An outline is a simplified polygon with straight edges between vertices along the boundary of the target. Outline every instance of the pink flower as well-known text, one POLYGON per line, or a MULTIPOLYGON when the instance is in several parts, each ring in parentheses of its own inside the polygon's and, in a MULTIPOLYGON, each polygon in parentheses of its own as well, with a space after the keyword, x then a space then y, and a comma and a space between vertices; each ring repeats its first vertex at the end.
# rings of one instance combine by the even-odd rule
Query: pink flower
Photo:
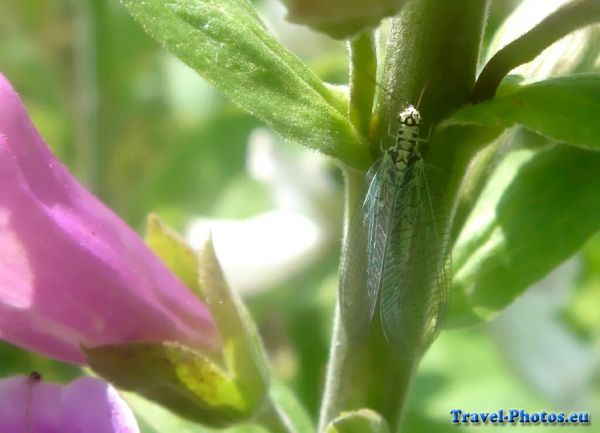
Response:
POLYGON ((44 382, 33 376, 16 376, 0 380, 0 432, 5 433, 77 433, 81 432, 92 433, 140 433, 132 412, 114 388, 105 382, 94 378, 82 377, 64 386, 44 382))
POLYGON ((21 347, 72 363, 85 363, 85 358, 80 347, 139 341, 153 342, 177 341, 190 347, 202 349, 214 345, 217 339, 214 325, 207 308, 179 279, 172 274, 133 231, 100 201, 82 187, 53 155, 32 124, 18 96, 5 77, 0 74, 0 338, 21 347))

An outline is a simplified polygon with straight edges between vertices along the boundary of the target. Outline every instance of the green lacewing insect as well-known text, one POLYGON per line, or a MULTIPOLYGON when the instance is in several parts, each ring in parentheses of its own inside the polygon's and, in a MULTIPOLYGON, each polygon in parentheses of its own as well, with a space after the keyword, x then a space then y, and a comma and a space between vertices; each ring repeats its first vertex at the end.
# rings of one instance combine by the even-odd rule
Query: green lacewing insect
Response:
POLYGON ((447 291, 450 280, 450 263, 445 258, 447 250, 447 237, 444 233, 444 209, 442 201, 432 188, 419 146, 424 140, 420 138, 421 115, 415 107, 410 105, 399 114, 399 129, 394 146, 383 151, 383 156, 368 170, 367 177, 370 181, 363 205, 363 229, 367 260, 366 269, 362 275, 353 274, 352 278, 363 278, 362 290, 351 284, 342 284, 342 319, 347 318, 345 325, 351 334, 362 334, 369 326, 376 310, 378 299, 383 332, 388 343, 398 356, 412 358, 419 356, 431 343, 439 331, 447 305, 447 291))

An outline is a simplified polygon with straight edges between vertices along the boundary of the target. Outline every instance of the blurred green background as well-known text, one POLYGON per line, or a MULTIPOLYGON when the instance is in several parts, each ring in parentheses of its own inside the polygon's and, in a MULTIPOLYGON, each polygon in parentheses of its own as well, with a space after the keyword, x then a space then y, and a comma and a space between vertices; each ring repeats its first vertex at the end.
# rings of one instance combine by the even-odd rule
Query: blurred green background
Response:
MULTIPOLYGON (((284 211, 275 215, 285 233, 304 227, 312 237, 303 243, 293 238, 276 248, 288 248, 289 261, 271 261, 273 254, 258 254, 266 273, 272 271, 273 277, 255 281, 251 271, 231 265, 229 271, 233 285, 243 292, 263 334, 277 376, 295 392, 312 418, 316 418, 325 366, 336 287, 342 212, 342 179, 333 164, 264 132, 260 123, 231 105, 203 80, 146 36, 117 0, 0 0, 0 69, 20 92, 35 122, 48 144, 73 173, 123 218, 141 232, 148 212, 155 212, 172 225, 194 237, 195 229, 189 224, 201 217, 203 225, 223 224, 223 239, 229 230, 266 230, 257 236, 269 237, 268 227, 254 224, 265 212, 284 211), (285 223, 285 215, 301 217, 300 221, 285 223)), ((424 359, 412 396, 406 421, 408 432, 451 432, 457 428, 450 423, 450 409, 477 411, 518 408, 530 411, 586 410, 600 416, 599 340, 600 320, 600 237, 589 242, 587 248, 489 324, 475 328, 444 331, 424 359)), ((284 21, 285 9, 274 0, 254 2, 265 21, 283 43, 303 58, 312 69, 329 82, 344 84, 347 78, 346 45, 284 21)), ((50 380, 65 380, 80 373, 77 369, 41 358, 4 344, 0 345, 0 375, 39 371, 50 380)), ((158 421, 141 409, 140 416, 146 432, 168 431, 167 425, 176 425, 176 431, 203 431, 164 417, 158 421)), ((486 40, 518 2, 502 0, 493 2, 486 40)), ((242 251, 269 247, 255 243, 242 235, 236 239, 242 251)), ((224 239, 219 252, 227 271, 228 245, 224 239)), ((537 426, 536 431, 570 431, 575 428, 537 426)), ((486 427, 462 427, 462 431, 483 431, 486 427)))

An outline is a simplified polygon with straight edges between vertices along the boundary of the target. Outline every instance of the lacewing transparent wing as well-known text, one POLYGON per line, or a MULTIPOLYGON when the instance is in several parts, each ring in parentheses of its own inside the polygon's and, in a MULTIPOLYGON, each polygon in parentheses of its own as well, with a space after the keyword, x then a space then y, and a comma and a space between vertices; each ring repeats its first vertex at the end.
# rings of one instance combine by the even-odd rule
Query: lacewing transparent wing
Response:
MULTIPOLYGON (((371 322, 379 299, 382 325, 385 336, 392 349, 400 356, 410 358, 419 356, 436 336, 443 318, 447 303, 447 291, 450 281, 450 266, 446 258, 447 244, 443 202, 430 184, 418 146, 420 140, 419 136, 420 114, 414 107, 410 106, 400 114, 400 127, 395 145, 385 151, 382 157, 368 172, 370 183, 363 206, 364 228, 367 262, 362 293, 357 287, 345 290, 342 280, 342 314, 346 308, 347 318, 352 317, 352 323, 345 324, 351 333, 358 334, 364 332, 371 322)), ((354 275, 360 279, 363 275, 354 275)))
MULTIPOLYGON (((354 338, 362 336, 369 327, 372 316, 369 295, 366 289, 367 271, 364 261, 366 246, 366 233, 362 217, 363 205, 355 200, 348 198, 349 203, 355 203, 356 208, 347 210, 346 214, 354 217, 346 221, 344 250, 342 256, 344 260, 341 264, 340 275, 340 310, 342 323, 348 335, 354 338)), ((360 185, 353 185, 357 189, 361 189, 360 193, 362 197, 365 186, 363 182, 358 181, 360 185)), ((375 300, 371 303, 374 309, 375 300)))
MULTIPOLYGON (((406 177, 411 180, 397 192, 395 205, 399 207, 395 212, 389 239, 385 241, 387 250, 380 279, 373 284, 379 284, 380 310, 384 334, 392 349, 400 356, 410 358, 420 356, 433 340, 439 331, 446 311, 448 289, 450 282, 450 262, 446 258, 448 247, 447 230, 443 229, 445 218, 441 196, 432 190, 430 183, 432 176, 427 175, 423 161, 419 159, 412 167, 407 168, 406 177)), ((376 274, 370 273, 368 278, 376 278, 376 274)))
MULTIPOLYGON (((392 226, 386 222, 391 215, 391 209, 386 209, 386 204, 379 199, 383 197, 392 197, 394 193, 386 190, 395 186, 393 181, 381 181, 382 177, 394 173, 390 169, 391 162, 388 158, 388 154, 385 155, 373 165, 367 174, 367 179, 371 179, 367 192, 365 200, 360 209, 353 209, 354 214, 363 216, 361 220, 350 221, 350 226, 347 231, 347 236, 354 237, 353 242, 348 242, 355 249, 344 251, 341 272, 340 293, 342 320, 349 335, 353 337, 361 337, 368 329, 373 317, 378 297, 378 290, 369 283, 374 280, 367 275, 375 268, 374 263, 381 263, 384 252, 381 248, 382 242, 375 243, 372 238, 374 234, 392 226), (355 265, 364 263, 360 257, 365 255, 366 249, 366 267, 355 265), (376 202, 377 206, 370 206, 376 202)), ((381 232, 380 236, 387 236, 381 232)))

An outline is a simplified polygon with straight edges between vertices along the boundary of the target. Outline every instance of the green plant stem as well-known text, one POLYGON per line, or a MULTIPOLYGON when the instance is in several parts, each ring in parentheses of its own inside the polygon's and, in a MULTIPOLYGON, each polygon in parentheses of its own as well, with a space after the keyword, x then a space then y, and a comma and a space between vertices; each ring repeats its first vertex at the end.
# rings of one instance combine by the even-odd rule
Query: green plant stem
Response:
MULTIPOLYGON (((427 131, 462 105, 469 103, 474 82, 477 62, 488 2, 479 0, 465 0, 458 2, 447 0, 410 0, 406 5, 401 15, 393 21, 384 68, 383 82, 390 91, 380 97, 374 114, 379 118, 378 128, 374 133, 374 139, 380 140, 387 148, 395 138, 390 136, 390 123, 400 111, 410 104, 420 103, 419 109, 424 120, 423 130, 427 131)), ((445 213, 448 217, 447 226, 452 222, 454 205, 466 168, 478 148, 474 143, 464 143, 464 135, 458 131, 437 135, 434 130, 423 152, 426 164, 439 169, 439 183, 448 208, 445 213)), ((447 232, 445 227, 441 227, 442 233, 447 232)))
MULTIPOLYGON (((383 77, 383 91, 378 101, 372 122, 371 141, 387 147, 395 141, 390 130, 397 118, 397 113, 409 104, 417 104, 420 93, 424 93, 419 107, 427 125, 433 125, 469 100, 474 82, 476 65, 487 5, 485 0, 408 0, 400 16, 393 21, 383 77)), ((382 332, 377 311, 368 335, 364 339, 349 338, 342 323, 338 304, 334 321, 334 328, 319 426, 321 432, 342 411, 368 407, 379 412, 392 427, 392 431, 398 431, 418 361, 397 359, 388 347, 382 332)), ((364 237, 356 234, 362 232, 362 208, 366 186, 364 174, 347 169, 345 173, 347 189, 343 256, 353 252, 352 257, 355 262, 350 265, 360 276, 366 265, 364 237)), ((453 165, 458 159, 458 167, 465 167, 473 153, 467 149, 463 151, 450 140, 442 140, 438 143, 434 142, 425 156, 427 162, 433 162, 443 174, 442 179, 450 209, 456 196, 462 173, 455 173, 453 165)), ((442 223, 448 229, 451 219, 451 211, 442 223)))
POLYGON ((481 102, 493 97, 503 78, 514 68, 532 60, 546 48, 564 36, 584 26, 600 21, 600 2, 596 0, 575 0, 566 4, 547 17, 526 33, 497 52, 484 67, 475 85, 472 98, 474 102, 481 102))
MULTIPOLYGON (((364 350, 365 341, 356 341, 349 337, 342 323, 338 296, 338 305, 336 305, 329 361, 327 371, 325 387, 321 408, 318 431, 323 432, 329 423, 343 410, 351 407, 355 396, 363 394, 363 387, 350 378, 355 379, 363 360, 360 355, 364 350)), ((344 173, 346 186, 344 239, 343 244, 343 255, 349 254, 353 251, 365 248, 363 242, 364 238, 360 236, 362 223, 362 205, 366 191, 364 173, 347 168, 344 173)), ((351 264, 362 269, 366 269, 365 254, 357 256, 363 261, 351 264)))
POLYGON ((349 382, 343 378, 356 368, 356 363, 352 362, 350 351, 350 342, 341 321, 341 315, 339 303, 335 310, 332 341, 329 360, 324 393, 319 419, 318 432, 324 432, 328 424, 337 416, 344 406, 344 402, 340 397, 348 394, 348 388, 349 382))
MULTIPOLYGON (((374 408, 384 417, 390 426, 392 432, 397 432, 402 420, 419 359, 405 359, 396 357, 389 346, 383 334, 379 310, 378 310, 368 337, 369 344, 366 351, 362 358, 366 360, 362 365, 369 366, 367 376, 368 386, 366 398, 362 406, 374 408)), ((365 368, 360 372, 365 375, 365 368)))
MULTIPOLYGON (((465 0, 458 2, 447 0, 410 0, 401 13, 393 22, 384 67, 383 81, 390 92, 382 95, 376 108, 376 114, 379 120, 375 137, 389 145, 393 139, 389 134, 390 122, 395 120, 397 113, 409 104, 418 105, 424 120, 424 130, 429 129, 457 108, 468 102, 475 79, 475 73, 488 2, 479 0, 465 0)), ((426 163, 439 169, 439 181, 447 208, 442 214, 447 217, 439 222, 439 233, 448 233, 451 227, 454 205, 466 167, 473 154, 471 146, 463 144, 458 133, 453 139, 436 141, 434 134, 428 146, 423 152, 426 163)), ((387 362, 389 370, 382 369, 382 382, 391 377, 396 383, 395 387, 401 390, 396 400, 396 413, 394 418, 385 413, 393 431, 398 431, 418 362, 404 362, 392 359, 387 362)))
POLYGON ((487 6, 487 2, 480 0, 463 0, 459 2, 448 0, 409 0, 405 6, 401 14, 393 20, 384 66, 383 85, 387 90, 378 101, 376 113, 380 120, 376 138, 386 138, 389 144, 395 137, 389 137, 388 131, 390 122, 396 122, 397 114, 409 104, 418 105, 425 121, 425 126, 430 126, 438 122, 454 110, 469 101, 474 82, 477 61, 487 6))

